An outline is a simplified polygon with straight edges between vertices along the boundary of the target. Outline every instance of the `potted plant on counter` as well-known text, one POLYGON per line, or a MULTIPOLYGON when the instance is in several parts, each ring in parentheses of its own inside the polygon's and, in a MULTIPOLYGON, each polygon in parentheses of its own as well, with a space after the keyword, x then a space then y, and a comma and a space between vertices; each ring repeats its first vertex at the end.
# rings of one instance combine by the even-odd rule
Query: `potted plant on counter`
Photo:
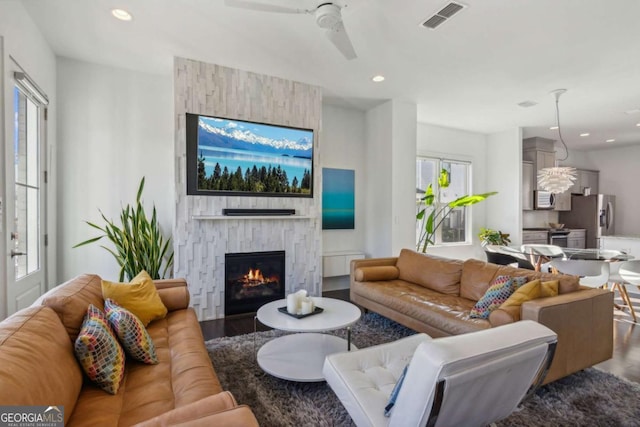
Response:
POLYGON ((480 240, 483 247, 487 245, 494 245, 507 246, 511 241, 509 237, 510 235, 506 233, 502 233, 501 231, 486 228, 482 227, 478 236, 479 236, 480 240))

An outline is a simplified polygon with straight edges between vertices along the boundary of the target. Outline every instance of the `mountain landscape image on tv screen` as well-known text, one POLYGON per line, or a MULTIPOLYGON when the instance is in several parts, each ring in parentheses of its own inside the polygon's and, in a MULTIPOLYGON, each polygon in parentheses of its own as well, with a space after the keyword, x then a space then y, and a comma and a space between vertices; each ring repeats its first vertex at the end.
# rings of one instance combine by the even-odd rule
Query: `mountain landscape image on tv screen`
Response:
POLYGON ((284 127, 236 120, 202 116, 198 116, 197 129, 197 188, 198 192, 261 193, 268 195, 273 195, 310 197, 312 193, 313 137, 313 130, 284 127))

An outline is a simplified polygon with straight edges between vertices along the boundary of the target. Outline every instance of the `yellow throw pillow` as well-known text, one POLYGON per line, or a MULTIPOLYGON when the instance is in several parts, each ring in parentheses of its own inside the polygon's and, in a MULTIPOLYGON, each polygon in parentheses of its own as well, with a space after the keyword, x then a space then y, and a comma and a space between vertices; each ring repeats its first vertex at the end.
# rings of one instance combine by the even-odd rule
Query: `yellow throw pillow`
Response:
POLYGON ((559 284, 558 280, 541 282, 538 278, 518 288, 498 309, 491 313, 489 319, 492 326, 497 326, 513 322, 520 320, 521 307, 524 302, 539 298, 557 296, 559 292, 559 284))
POLYGON ((542 282, 541 285, 541 297, 550 297, 557 296, 559 293, 559 281, 557 280, 553 280, 551 281, 542 282))
POLYGON ((536 299, 541 297, 541 281, 537 279, 523 285, 516 290, 499 308, 504 308, 514 306, 521 306, 525 302, 531 300, 536 299))
POLYGON ((141 320, 145 327, 153 320, 164 318, 167 313, 167 309, 162 302, 154 284, 152 279, 146 271, 142 271, 128 283, 111 282, 102 280, 102 293, 104 299, 110 298, 119 305, 125 308, 134 314, 141 320))

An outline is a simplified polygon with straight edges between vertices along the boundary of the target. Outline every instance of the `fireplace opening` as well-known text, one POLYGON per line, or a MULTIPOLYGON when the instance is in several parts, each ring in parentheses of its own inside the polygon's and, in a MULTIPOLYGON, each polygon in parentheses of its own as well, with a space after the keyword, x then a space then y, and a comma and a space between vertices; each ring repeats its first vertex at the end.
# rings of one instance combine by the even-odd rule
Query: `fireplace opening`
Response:
POLYGON ((267 252, 237 253, 225 253, 225 316, 229 315, 256 312, 260 306, 272 301, 284 298, 285 290, 285 251, 271 251, 267 252))

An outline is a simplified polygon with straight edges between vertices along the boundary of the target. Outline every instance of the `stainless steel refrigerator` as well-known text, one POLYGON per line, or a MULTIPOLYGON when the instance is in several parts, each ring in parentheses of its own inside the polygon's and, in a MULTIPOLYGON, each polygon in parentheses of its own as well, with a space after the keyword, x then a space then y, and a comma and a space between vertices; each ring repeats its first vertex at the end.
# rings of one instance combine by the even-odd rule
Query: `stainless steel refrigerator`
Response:
POLYGON ((600 237, 615 234, 615 223, 614 219, 615 207, 615 196, 611 195, 597 194, 588 196, 576 195, 572 195, 571 204, 571 211, 564 211, 559 213, 559 222, 564 223, 566 228, 582 228, 586 229, 586 248, 601 248, 600 237))

